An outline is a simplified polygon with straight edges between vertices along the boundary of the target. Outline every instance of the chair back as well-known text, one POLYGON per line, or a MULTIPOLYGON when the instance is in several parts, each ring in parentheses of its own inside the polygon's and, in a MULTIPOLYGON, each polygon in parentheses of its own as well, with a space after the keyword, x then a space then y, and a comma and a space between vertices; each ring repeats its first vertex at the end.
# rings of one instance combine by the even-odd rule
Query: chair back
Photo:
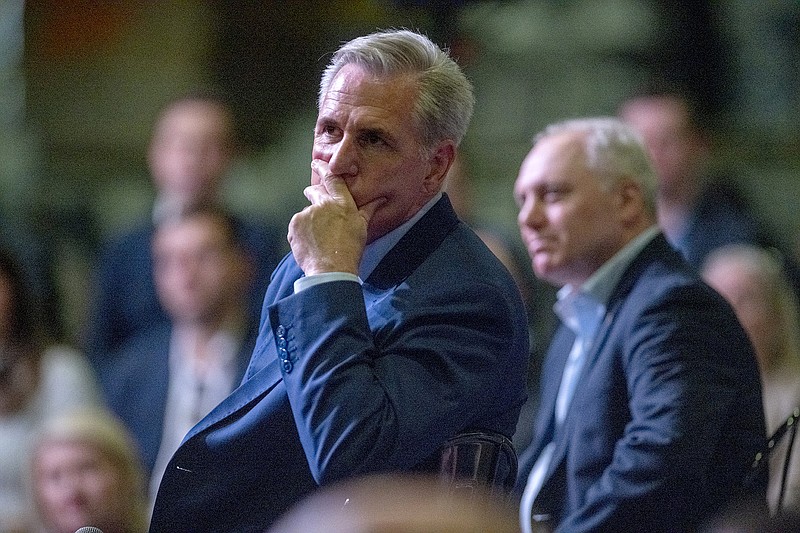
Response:
POLYGON ((514 486, 517 473, 517 456, 512 443, 506 436, 495 432, 479 430, 461 433, 451 438, 440 448, 440 461, 439 476, 452 490, 463 491, 488 491, 495 494, 509 495, 514 486))

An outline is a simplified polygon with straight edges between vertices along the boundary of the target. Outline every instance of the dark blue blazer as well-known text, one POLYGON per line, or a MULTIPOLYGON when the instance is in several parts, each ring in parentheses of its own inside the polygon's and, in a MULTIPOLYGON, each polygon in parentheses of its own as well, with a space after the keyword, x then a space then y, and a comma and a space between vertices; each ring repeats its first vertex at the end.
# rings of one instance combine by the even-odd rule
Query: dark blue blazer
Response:
POLYGON ((703 190, 692 212, 685 233, 675 245, 691 265, 699 269, 712 251, 724 246, 734 244, 748 244, 765 248, 773 248, 781 251, 783 268, 796 296, 800 299, 800 266, 776 239, 766 229, 756 217, 739 191, 730 186, 718 183, 712 183, 703 190))
POLYGON ((293 295, 293 282, 302 275, 291 254, 278 266, 266 294, 259 338, 243 385, 191 430, 174 456, 160 485, 150 531, 261 531, 316 486, 368 473, 436 469, 437 448, 449 437, 467 428, 482 428, 512 435, 524 397, 524 380, 528 354, 527 324, 520 294, 508 272, 467 226, 458 220, 446 196, 413 226, 364 283, 334 282, 318 285, 293 295))
POLYGON ((700 195, 688 221, 686 231, 675 246, 691 265, 699 269, 709 254, 717 248, 734 243, 745 243, 762 246, 774 246, 765 232, 760 226, 754 215, 749 209, 739 191, 727 185, 713 183, 705 188, 700 195))
POLYGON ((613 292, 605 319, 590 350, 567 417, 557 435, 553 434, 555 401, 567 356, 575 338, 564 325, 557 332, 543 367, 541 400, 530 448, 521 455, 518 490, 522 490, 535 460, 547 443, 554 439, 556 448, 544 483, 534 503, 534 514, 550 515, 559 532, 676 532, 694 529, 708 514, 718 512, 736 496, 757 449, 766 440, 759 375, 753 350, 733 311, 719 295, 704 284, 660 235, 634 260, 613 292))
MULTIPOLYGON (((93 279, 90 295, 89 312, 83 338, 84 351, 99 372, 111 361, 127 339, 158 324, 167 324, 169 320, 158 299, 153 278, 153 262, 151 248, 155 227, 150 221, 117 237, 104 246, 94 266, 93 279)), ((261 305, 270 274, 279 261, 285 249, 285 234, 266 224, 258 224, 242 219, 236 219, 238 236, 254 263, 254 279, 248 294, 248 303, 254 320, 258 320, 261 305)))
MULTIPOLYGON (((135 439, 148 475, 153 469, 162 439, 165 410, 169 384, 169 353, 172 328, 168 323, 154 327, 130 339, 122 348, 118 363, 102 372, 99 377, 108 405, 130 430, 135 439)), ((236 383, 240 380, 246 369, 257 337, 257 328, 255 324, 249 329, 237 354, 237 369, 236 383)))

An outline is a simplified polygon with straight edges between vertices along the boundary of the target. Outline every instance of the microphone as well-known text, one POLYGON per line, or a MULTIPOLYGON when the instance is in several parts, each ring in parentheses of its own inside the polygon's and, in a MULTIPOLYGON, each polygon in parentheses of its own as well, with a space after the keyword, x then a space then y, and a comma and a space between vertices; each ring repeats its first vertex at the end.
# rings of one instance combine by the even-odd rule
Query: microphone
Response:
POLYGON ((83 526, 85 527, 81 527, 74 533, 104 533, 99 528, 91 526, 83 526))

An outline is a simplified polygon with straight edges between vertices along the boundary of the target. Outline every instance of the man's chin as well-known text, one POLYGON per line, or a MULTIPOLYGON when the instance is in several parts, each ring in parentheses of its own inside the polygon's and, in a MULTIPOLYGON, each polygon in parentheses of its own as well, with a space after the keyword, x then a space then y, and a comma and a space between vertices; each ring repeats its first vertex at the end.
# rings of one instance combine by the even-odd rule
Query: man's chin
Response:
POLYGON ((546 282, 556 285, 560 285, 558 271, 549 259, 541 259, 538 261, 535 259, 532 266, 535 274, 538 278, 546 282))

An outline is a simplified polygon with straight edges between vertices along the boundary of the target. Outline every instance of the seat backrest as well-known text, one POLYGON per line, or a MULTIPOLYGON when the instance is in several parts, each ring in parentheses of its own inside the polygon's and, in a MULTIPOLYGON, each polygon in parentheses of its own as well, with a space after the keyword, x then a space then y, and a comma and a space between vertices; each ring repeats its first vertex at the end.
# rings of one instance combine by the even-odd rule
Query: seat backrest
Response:
POLYGON ((464 491, 487 490, 496 494, 509 494, 515 483, 517 472, 517 457, 512 442, 504 435, 494 432, 478 430, 461 433, 451 438, 440 448, 440 457, 439 478, 453 490, 464 491))

